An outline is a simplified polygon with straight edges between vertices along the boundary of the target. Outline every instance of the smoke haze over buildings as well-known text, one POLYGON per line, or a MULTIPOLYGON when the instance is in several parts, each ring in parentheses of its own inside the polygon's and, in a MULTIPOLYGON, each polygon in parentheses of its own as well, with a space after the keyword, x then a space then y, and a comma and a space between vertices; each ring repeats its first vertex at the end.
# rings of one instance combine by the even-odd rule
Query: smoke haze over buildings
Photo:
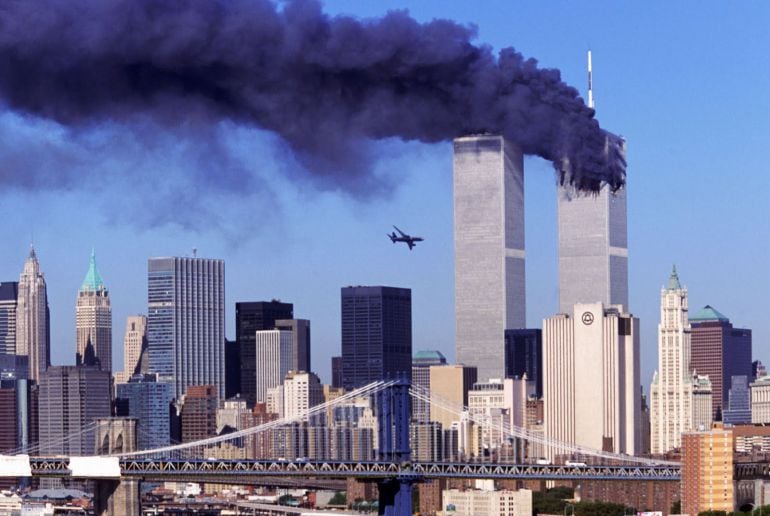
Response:
MULTIPOLYGON (((625 181, 625 163, 618 138, 602 129, 575 89, 562 82, 558 69, 542 69, 510 47, 495 54, 489 46, 474 44, 475 30, 444 19, 420 24, 403 11, 394 11, 374 20, 327 16, 315 0, 292 0, 278 5, 268 0, 36 0, 0 0, 0 107, 24 116, 52 120, 74 134, 111 124, 172 132, 182 128, 186 138, 206 138, 211 132, 206 128, 223 122, 267 130, 280 138, 311 175, 346 189, 365 183, 373 168, 366 142, 390 138, 428 142, 446 141, 461 135, 484 132, 503 134, 526 152, 552 161, 560 179, 586 191, 596 191, 605 183, 616 189, 625 181)), ((41 167, 15 162, 0 170, 0 182, 26 188, 45 186, 49 181, 33 177, 41 167)), ((209 177, 191 173, 191 181, 241 183, 242 174, 226 172, 226 161, 209 169, 209 177)), ((68 184, 68 170, 61 170, 54 184, 68 184)), ((153 139, 146 132, 137 139, 153 139)))

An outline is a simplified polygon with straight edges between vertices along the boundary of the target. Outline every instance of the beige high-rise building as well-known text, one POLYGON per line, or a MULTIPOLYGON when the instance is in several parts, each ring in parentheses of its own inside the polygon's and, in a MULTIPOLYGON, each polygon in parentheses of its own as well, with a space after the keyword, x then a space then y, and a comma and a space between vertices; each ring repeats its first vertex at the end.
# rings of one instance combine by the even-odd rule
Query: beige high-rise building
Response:
POLYGON ((96 267, 95 254, 92 250, 89 265, 89 269, 78 293, 76 305, 76 364, 97 365, 103 370, 112 371, 112 314, 109 294, 96 267))
POLYGON ((324 402, 324 397, 323 388, 319 378, 315 373, 290 371, 286 376, 283 383, 283 417, 290 418, 296 417, 304 413, 309 409, 324 402))
MULTIPOLYGON (((616 453, 636 454, 641 445, 641 409, 639 349, 639 320, 630 314, 622 313, 619 306, 605 306, 601 303, 575 304, 572 314, 560 314, 543 321, 543 366, 544 432, 546 438, 616 453)), ((548 453, 552 456, 559 450, 552 450, 548 453)))
POLYGON ((750 385, 750 394, 752 419, 752 423, 756 424, 759 423, 763 424, 770 423, 770 376, 764 376, 759 378, 750 385))
POLYGON ((707 377, 700 378, 691 371, 691 329, 688 318, 688 290, 682 286, 674 266, 666 287, 661 290, 660 321, 658 328, 658 369, 654 374, 650 390, 651 453, 662 454, 681 446, 681 435, 685 432, 697 430, 701 424, 706 428, 710 427, 711 417, 704 417, 702 409, 704 399, 711 400, 711 385, 707 377))
POLYGON ((133 374, 140 372, 139 370, 142 351, 146 346, 146 341, 147 317, 144 315, 127 316, 123 343, 124 363, 124 371, 115 373, 116 383, 127 383, 133 374))
MULTIPOLYGON (((430 366, 430 375, 431 397, 447 403, 460 410, 468 404, 468 393, 477 379, 477 368, 473 366, 468 366, 457 364, 445 365, 430 366)), ((430 406, 430 420, 441 423, 444 429, 450 428, 453 422, 458 421, 461 417, 455 411, 435 405, 430 406)))
POLYGON ((682 434, 682 451, 681 510, 682 514, 696 515, 704 511, 734 511, 733 458, 733 428, 726 428, 720 423, 715 423, 713 429, 682 434))
POLYGON ((16 309, 16 355, 28 356, 29 362, 29 379, 39 383, 42 374, 50 364, 50 332, 46 285, 34 248, 32 246, 20 277, 18 288, 18 299, 16 309))

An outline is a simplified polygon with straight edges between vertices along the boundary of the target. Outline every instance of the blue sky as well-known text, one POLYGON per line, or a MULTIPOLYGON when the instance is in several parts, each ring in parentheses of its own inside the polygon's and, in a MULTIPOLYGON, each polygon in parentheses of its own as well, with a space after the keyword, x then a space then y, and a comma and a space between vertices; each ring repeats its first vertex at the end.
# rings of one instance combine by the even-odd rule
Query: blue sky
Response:
MULTIPOLYGON (((23 154, 45 173, 45 188, 4 184, 0 194, 0 279, 16 280, 33 239, 48 283, 52 320, 52 357, 54 364, 74 363, 74 305, 76 292, 86 272, 91 248, 96 248, 98 266, 112 296, 114 363, 122 364, 122 338, 126 315, 146 312, 146 260, 148 256, 183 255, 197 247, 199 256, 223 258, 226 262, 227 335, 234 337, 234 302, 276 298, 295 303, 295 315, 312 320, 314 369, 328 380, 329 357, 339 352, 339 288, 346 285, 381 284, 413 288, 414 349, 437 349, 454 358, 451 151, 449 143, 426 145, 388 140, 377 147, 376 175, 392 187, 362 199, 340 191, 334 184, 311 182, 272 136, 258 130, 223 123, 210 129, 233 165, 250 171, 243 188, 220 188, 215 181, 198 183, 197 191, 185 187, 188 164, 205 152, 172 135, 149 143, 117 126, 105 126, 77 135, 52 123, 0 110, 0 165, 23 154), (386 239, 391 223, 427 239, 412 252, 386 239), (62 167, 75 167, 77 181, 60 182, 62 167), (91 160, 73 159, 68 150, 74 146, 87 151, 91 160), (170 207, 160 217, 157 206, 170 207)), ((647 392, 657 358, 656 330, 660 290, 675 262, 689 291, 692 310, 710 303, 738 325, 754 329, 754 356, 767 362, 770 325, 764 302, 770 283, 766 263, 770 255, 768 212, 770 184, 766 154, 770 144, 770 68, 767 46, 770 5, 758 2, 737 5, 714 2, 591 2, 549 2, 326 1, 326 12, 372 18, 392 9, 407 9, 420 22, 442 17, 478 26, 478 42, 499 49, 510 45, 545 66, 560 68, 566 82, 585 91, 585 50, 593 49, 596 108, 602 126, 624 135, 628 140, 630 292, 631 311, 642 319, 642 382, 647 392)), ((528 323, 534 327, 557 310, 556 197, 551 165, 537 158, 526 159, 526 200, 528 323)))

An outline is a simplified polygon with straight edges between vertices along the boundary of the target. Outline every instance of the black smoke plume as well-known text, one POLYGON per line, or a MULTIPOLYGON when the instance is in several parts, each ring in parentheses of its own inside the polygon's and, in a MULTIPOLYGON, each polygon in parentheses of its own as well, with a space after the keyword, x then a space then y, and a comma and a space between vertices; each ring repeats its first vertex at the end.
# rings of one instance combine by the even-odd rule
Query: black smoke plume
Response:
POLYGON ((600 128, 593 111, 584 104, 577 91, 562 81, 558 70, 538 68, 537 62, 507 47, 496 56, 489 46, 474 45, 475 29, 442 19, 420 24, 403 11, 390 12, 382 18, 362 20, 344 16, 329 17, 316 0, 292 0, 278 5, 267 0, 0 0, 0 103, 13 111, 51 119, 75 130, 130 120, 138 114, 167 127, 228 121, 266 129, 280 136, 309 171, 340 183, 370 172, 362 142, 387 138, 436 142, 468 134, 488 132, 505 135, 527 153, 552 161, 561 181, 585 191, 597 191, 604 183, 617 190, 625 180, 625 164, 620 140, 600 128))

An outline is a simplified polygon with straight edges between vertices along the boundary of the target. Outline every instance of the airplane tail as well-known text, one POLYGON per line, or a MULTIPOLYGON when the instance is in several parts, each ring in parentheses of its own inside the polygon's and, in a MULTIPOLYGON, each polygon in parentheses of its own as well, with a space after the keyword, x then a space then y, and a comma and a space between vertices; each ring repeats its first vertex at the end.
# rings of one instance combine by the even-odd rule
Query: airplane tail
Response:
POLYGON ((392 233, 387 235, 391 240, 394 244, 396 241, 397 236, 396 236, 395 232, 392 233))

